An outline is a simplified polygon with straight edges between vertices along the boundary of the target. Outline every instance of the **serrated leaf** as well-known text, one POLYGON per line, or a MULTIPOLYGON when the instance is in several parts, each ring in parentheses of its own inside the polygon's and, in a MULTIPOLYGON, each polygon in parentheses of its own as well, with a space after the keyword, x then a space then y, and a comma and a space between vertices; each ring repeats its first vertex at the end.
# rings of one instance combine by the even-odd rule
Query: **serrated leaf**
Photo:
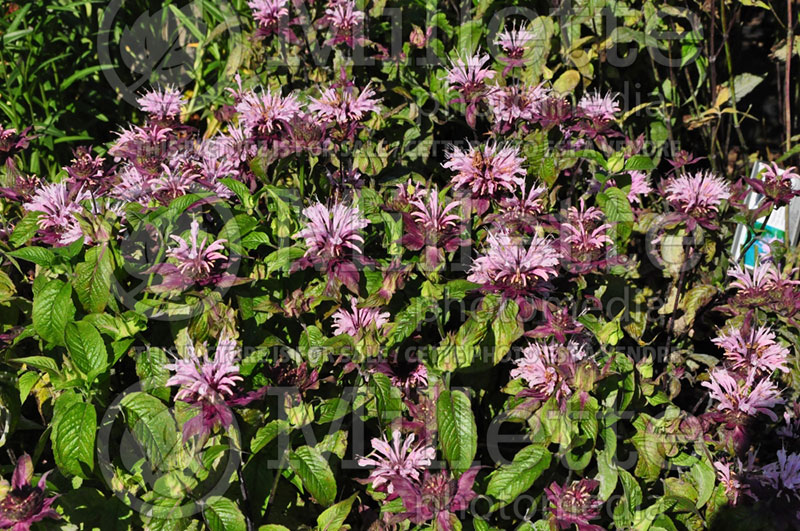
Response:
POLYGON ((44 267, 48 267, 53 263, 55 256, 53 252, 45 248, 34 246, 29 246, 7 253, 10 255, 36 264, 44 267))
POLYGON ((9 238, 9 244, 16 247, 23 245, 31 239, 36 233, 38 229, 38 220, 41 214, 41 213, 37 211, 35 212, 29 212, 15 225, 13 232, 9 238))
POLYGON ((290 453, 289 465, 301 480, 304 486, 313 497, 317 503, 323 506, 331 505, 336 498, 337 486, 335 479, 328 463, 317 449, 307 446, 303 446, 290 453))
POLYGON ((255 435, 250 442, 250 449, 251 453, 256 454, 280 434, 289 430, 290 424, 284 420, 275 419, 271 421, 263 427, 259 428, 255 435))
POLYGON ((111 292, 111 281, 113 270, 113 260, 112 253, 106 245, 90 248, 86 253, 85 261, 76 265, 74 287, 79 300, 88 313, 101 313, 105 308, 111 292))
POLYGON ((512 344, 524 334, 524 329, 518 318, 519 308, 515 301, 509 299, 504 302, 502 308, 498 313, 496 318, 492 322, 491 327, 494 337, 494 363, 495 365, 502 361, 510 349, 512 344))
POLYGON ((33 326, 39 336, 46 341, 58 345, 64 345, 64 334, 67 323, 72 320, 75 313, 75 308, 71 298, 72 289, 69 285, 57 279, 52 279, 34 296, 32 314, 33 326))
POLYGON ((65 343, 70 357, 77 368, 87 377, 87 381, 90 381, 103 372, 108 365, 108 354, 103 340, 99 332, 92 324, 82 321, 67 323, 65 334, 65 343))
POLYGON ((399 416, 402 412, 402 395, 399 389, 391 383, 390 379, 385 374, 378 372, 374 372, 371 376, 369 386, 376 398, 379 419, 383 422, 387 422, 399 416))
POLYGON ((247 528, 245 518, 235 502, 227 498, 215 496, 208 499, 203 508, 203 515, 211 531, 246 531, 247 528))
POLYGON ((166 366, 168 362, 165 352, 159 348, 152 347, 146 349, 138 354, 136 358, 136 372, 141 382, 142 389, 151 393, 161 399, 167 400, 169 397, 169 390, 165 387, 170 374, 166 366))
POLYGON ((518 452, 511 463, 501 467, 493 473, 487 487, 486 493, 499 501, 499 506, 503 506, 514 501, 518 496, 529 489, 535 481, 550 465, 551 455, 547 449, 538 445, 531 445, 518 452))
POLYGON ((51 437, 53 452, 57 466, 65 474, 88 478, 88 472, 93 469, 95 440, 97 421, 95 408, 92 404, 83 402, 73 395, 61 395, 69 398, 58 398, 63 401, 63 405, 54 411, 51 437), (82 464, 88 468, 82 468, 82 464))
POLYGON ((436 405, 438 431, 440 443, 443 453, 453 472, 458 475, 470 468, 477 450, 477 429, 469 398, 462 391, 450 391, 446 390, 441 392, 436 405))
POLYGON ((144 392, 135 392, 127 395, 120 401, 120 405, 126 414, 125 419, 133 435, 142 447, 149 466, 155 470, 163 468, 165 463, 170 459, 174 458, 181 449, 181 436, 176 422, 169 408, 158 399, 144 392))
POLYGON ((321 513, 317 520, 317 531, 338 531, 342 529, 345 521, 352 508, 352 505, 358 494, 353 494, 352 496, 330 507, 321 513))

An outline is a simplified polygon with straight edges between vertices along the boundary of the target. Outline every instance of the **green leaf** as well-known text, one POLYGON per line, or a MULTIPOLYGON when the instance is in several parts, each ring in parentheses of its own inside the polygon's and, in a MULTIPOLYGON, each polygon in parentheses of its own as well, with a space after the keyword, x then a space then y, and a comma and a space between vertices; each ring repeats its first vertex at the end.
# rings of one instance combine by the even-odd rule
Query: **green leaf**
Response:
POLYGON ((581 78, 580 73, 576 70, 567 70, 559 76, 559 77, 553 84, 553 90, 559 94, 564 95, 572 92, 579 83, 581 78))
POLYGON ((55 256, 53 252, 46 248, 34 246, 26 247, 8 253, 8 254, 15 257, 32 262, 43 267, 48 267, 53 263, 55 256))
POLYGON ((353 494, 352 496, 330 507, 321 513, 317 519, 317 531, 339 531, 343 526, 345 521, 351 510, 353 503, 358 494, 353 494))
POLYGON ((250 443, 250 449, 251 453, 256 454, 276 437, 281 433, 289 430, 290 425, 286 420, 275 419, 259 429, 251 440, 250 443))
POLYGON ((655 166, 651 158, 647 156, 643 155, 634 155, 628 159, 625 163, 624 168, 627 171, 649 171, 654 170, 655 166))
POLYGON ((398 417, 402 412, 402 395, 399 388, 393 385, 390 380, 385 374, 378 372, 374 372, 371 376, 369 386, 376 398, 379 418, 380 422, 388 422, 398 417))
POLYGON ((328 506, 332 504, 337 494, 337 484, 329 465, 319 451, 309 446, 303 446, 290 453, 289 463, 292 469, 301 480, 303 484, 319 505, 328 506))
POLYGON ((57 405, 54 411, 51 437, 53 452, 57 466, 63 473, 84 478, 90 477, 89 473, 93 468, 93 460, 97 422, 95 409, 92 404, 82 402, 75 394, 63 395, 56 401, 57 405), (89 468, 84 469, 82 464, 89 468))
POLYGON ((151 393, 163 400, 168 400, 169 396, 169 390, 165 388, 169 375, 169 371, 166 367, 168 362, 166 354, 161 348, 151 347, 146 349, 137 356, 136 361, 136 372, 141 382, 142 389, 151 393))
POLYGON ((88 313, 101 313, 105 308, 111 292, 111 282, 113 271, 113 260, 112 253, 105 244, 88 250, 85 255, 85 261, 76 265, 74 287, 79 300, 88 313))
POLYGON ((701 460, 694 464, 690 470, 690 474, 697 487, 698 497, 695 508, 699 509, 709 501, 713 493, 716 480, 716 475, 715 470, 712 465, 705 460, 701 460))
POLYGON ((246 531, 247 528, 244 516, 236 504, 230 499, 218 496, 208 498, 203 509, 203 515, 211 531, 246 531))
POLYGON ((38 229, 38 220, 41 213, 39 212, 28 212, 15 226, 12 234, 9 238, 9 244, 16 247, 23 245, 31 239, 36 233, 38 229))
POLYGON ((616 236, 615 240, 625 243, 633 230, 634 215, 632 209, 625 193, 620 188, 612 187, 598 194, 597 201, 608 220, 613 223, 616 236))
POLYGON ((510 349, 512 344, 524 334, 524 329, 518 319, 519 307, 513 300, 508 300, 503 303, 503 306, 492 323, 491 327, 494 337, 494 363, 495 365, 502 361, 510 349))
POLYGON ((38 369, 43 370, 49 373, 57 374, 60 372, 58 364, 55 360, 46 356, 30 356, 28 357, 18 358, 11 360, 17 363, 30 365, 38 369))
POLYGON ((44 340, 57 345, 63 345, 66 325, 73 317, 75 313, 75 308, 71 298, 72 289, 69 285, 57 279, 52 279, 34 296, 32 315, 33 326, 39 336, 44 340))
POLYGON ((518 452, 511 463, 503 466, 493 473, 487 487, 486 493, 499 501, 499 506, 503 506, 514 501, 518 496, 529 489, 535 481, 550 465, 551 455, 547 449, 538 445, 531 445, 518 452))
POLYGON ((462 391, 450 391, 446 390, 441 393, 437 401, 436 410, 440 444, 445 457, 450 466, 451 471, 458 475, 470 468, 477 450, 477 429, 469 398, 462 391))
POLYGON ((430 311, 436 302, 426 297, 415 297, 410 300, 408 305, 397 314, 389 335, 389 345, 396 345, 410 336, 414 331, 418 329, 429 311, 430 311))
POLYGON ((126 414, 125 419, 134 436, 144 449, 147 460, 154 469, 164 468, 164 463, 173 458, 181 451, 181 435, 176 422, 169 408, 158 399, 144 392, 135 392, 127 395, 120 401, 120 406, 126 414))
POLYGON ((108 353, 101 335, 93 325, 87 322, 80 321, 67 323, 65 337, 67 350, 76 367, 87 376, 87 381, 91 381, 105 370, 108 365, 108 353))

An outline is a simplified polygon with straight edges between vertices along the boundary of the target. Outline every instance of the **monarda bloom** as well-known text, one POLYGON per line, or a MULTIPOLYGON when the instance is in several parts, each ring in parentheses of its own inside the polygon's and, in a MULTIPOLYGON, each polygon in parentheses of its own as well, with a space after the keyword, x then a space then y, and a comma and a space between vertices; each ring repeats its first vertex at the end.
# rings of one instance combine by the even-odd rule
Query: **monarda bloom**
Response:
POLYGON ((469 126, 475 128, 477 105, 487 91, 486 80, 493 78, 496 73, 493 69, 485 66, 491 59, 488 55, 483 55, 479 49, 474 56, 464 58, 458 57, 453 60, 446 77, 450 89, 458 91, 461 96, 451 101, 451 103, 463 103, 467 104, 466 117, 469 126))
POLYGON ((169 154, 174 151, 173 146, 175 139, 175 134, 172 128, 163 127, 156 123, 151 123, 143 127, 134 126, 122 131, 114 144, 109 148, 108 153, 118 160, 125 160, 129 162, 140 172, 146 175, 153 176, 160 174, 169 154))
POLYGON ((241 93, 241 99, 236 106, 236 110, 239 114, 239 122, 249 136, 255 136, 262 139, 273 140, 279 139, 288 133, 292 119, 301 111, 300 104, 293 94, 284 97, 279 93, 267 89, 259 92, 249 91, 241 93))
POLYGON ((175 398, 188 404, 196 409, 196 415, 184 424, 183 431, 184 442, 195 435, 206 437, 218 426, 225 430, 233 423, 233 414, 231 406, 244 405, 260 397, 264 389, 242 396, 237 396, 236 387, 242 380, 236 360, 240 351, 233 339, 221 339, 212 360, 204 344, 203 353, 199 355, 191 342, 187 343, 186 356, 172 364, 167 364, 166 368, 176 373, 166 381, 166 386, 180 386, 175 398))
POLYGON ((756 383, 756 371, 751 369, 746 378, 741 378, 736 374, 722 368, 718 368, 711 371, 709 381, 700 385, 709 389, 711 398, 717 402, 716 409, 739 418, 754 416, 760 413, 764 414, 775 422, 778 418, 772 409, 775 405, 783 404, 784 400, 780 396, 780 390, 767 378, 762 378, 756 383))
MULTIPOLYGON (((715 461, 713 465, 716 470, 718 479, 725 489, 725 492, 732 506, 737 506, 741 494, 746 494, 752 498, 756 498, 751 492, 747 483, 740 478, 740 474, 734 470, 731 464, 725 461, 715 461)), ((740 472, 743 467, 742 462, 737 460, 740 472)))
POLYGON ((372 484, 374 490, 391 494, 393 492, 392 479, 397 476, 415 482, 419 480, 420 472, 431 465, 436 456, 435 448, 419 443, 415 443, 415 434, 410 434, 404 438, 398 430, 393 430, 391 442, 384 437, 370 439, 373 450, 368 456, 358 458, 357 462, 360 467, 374 467, 366 481, 372 484))
POLYGON ((357 338, 362 337, 364 333, 370 330, 378 331, 388 322, 390 315, 388 312, 382 312, 377 308, 368 307, 362 308, 358 308, 358 302, 356 298, 351 298, 351 312, 343 308, 338 309, 332 316, 334 323, 334 335, 346 334, 357 338))
POLYGON ((287 35, 288 27, 287 28, 289 11, 288 8, 288 0, 251 0, 247 2, 252 12, 254 20, 258 23, 257 35, 260 37, 267 37, 274 34, 280 34, 287 35))
POLYGON ((27 128, 23 132, 18 134, 14 128, 5 129, 0 125, 0 164, 4 164, 10 169, 17 169, 14 160, 14 156, 29 146, 31 138, 27 134, 31 128, 27 128))
POLYGON ((323 21, 330 27, 333 33, 332 38, 327 41, 326 44, 332 46, 342 43, 346 44, 348 47, 353 48, 357 40, 361 40, 360 34, 365 15, 364 12, 357 9, 354 0, 331 0, 327 4, 323 21))
POLYGON ((39 236, 42 241, 52 246, 66 246, 80 239, 84 235, 76 215, 84 211, 79 202, 90 198, 90 194, 82 189, 70 190, 64 182, 55 183, 42 185, 34 194, 30 201, 22 205, 26 211, 35 211, 41 213, 38 219, 39 236))
MULTIPOLYGON (((777 451, 778 461, 767 465, 762 468, 761 473, 763 483, 775 491, 776 496, 781 497, 793 502, 796 509, 800 503, 800 453, 792 453, 787 455, 787 451, 783 448, 777 451)), ((798 517, 800 517, 800 511, 798 511, 798 517)))
POLYGON ((371 112, 379 112, 380 99, 374 97, 375 93, 371 86, 367 86, 356 93, 356 88, 351 84, 344 82, 344 86, 327 88, 318 99, 312 97, 308 109, 314 113, 314 117, 321 123, 337 126, 342 139, 352 139, 360 122, 371 112))
POLYGON ((514 194, 524 186, 524 178, 527 173, 523 166, 525 162, 518 149, 510 146, 499 147, 494 143, 489 143, 483 147, 470 146, 467 151, 455 148, 446 154, 447 161, 442 165, 456 174, 451 180, 456 189, 468 188, 475 203, 477 212, 480 216, 488 209, 490 200, 499 198, 505 193, 514 194))
POLYGON ((577 274, 584 274, 604 267, 606 263, 607 245, 613 243, 612 239, 607 235, 607 231, 612 228, 610 224, 602 223, 605 217, 602 211, 596 207, 586 208, 584 200, 581 199, 580 208, 570 207, 567 212, 566 221, 560 225, 560 231, 559 248, 563 259, 569 270, 577 274))
POLYGON ((610 93, 601 96, 598 90, 595 92, 584 94, 578 103, 577 107, 579 116, 586 118, 597 124, 605 124, 615 119, 615 115, 620 111, 619 105, 616 101, 616 97, 610 93))
POLYGON ((529 29, 512 27, 504 29, 504 31, 498 34, 495 41, 496 45, 502 48, 506 55, 502 60, 510 67, 523 66, 524 64, 523 58, 527 45, 534 39, 534 35, 529 29))
POLYGON ((560 486, 555 482, 551 483, 549 487, 544 489, 550 503, 549 510, 552 520, 556 525, 558 529, 571 529, 573 525, 577 527, 578 531, 604 531, 603 527, 589 523, 589 521, 597 518, 600 514, 600 508, 604 502, 597 499, 594 493, 600 485, 599 481, 588 479, 582 479, 578 481, 573 481, 569 486, 560 486))
POLYGON ((362 216, 357 207, 350 207, 338 202, 330 208, 319 202, 304 209, 303 214, 308 221, 306 227, 294 236, 304 238, 307 248, 304 257, 293 264, 292 270, 304 269, 313 266, 324 270, 328 280, 327 292, 332 293, 343 283, 353 293, 358 293, 358 282, 360 277, 356 262, 367 263, 368 259, 362 255, 359 245, 363 245, 364 241, 360 233, 370 222, 362 216))
POLYGON ((715 227, 712 222, 716 218, 721 202, 730 198, 730 189, 728 184, 721 178, 709 171, 702 171, 691 175, 683 173, 676 177, 669 178, 664 184, 663 189, 670 206, 679 213, 689 218, 688 228, 692 230, 695 222, 711 229, 715 227))
POLYGON ((404 359, 398 355, 394 355, 387 358, 370 368, 370 372, 379 372, 387 376, 393 385, 403 390, 405 396, 409 396, 414 392, 421 388, 426 388, 428 385, 428 373, 425 365, 417 359, 404 359))
POLYGON ((800 196, 800 190, 796 190, 795 181, 800 180, 800 175, 794 173, 795 167, 790 167, 784 170, 780 169, 777 164, 773 162, 762 171, 762 179, 756 179, 744 178, 744 181, 756 192, 766 197, 766 203, 780 207, 788 204, 795 197, 800 196))
POLYGON ((151 120, 161 125, 167 126, 179 123, 181 108, 185 101, 181 92, 173 88, 167 87, 163 89, 152 89, 136 100, 141 109, 148 113, 151 120))
POLYGON ((434 187, 427 193, 427 197, 418 197, 410 202, 413 208, 412 213, 402 212, 405 234, 400 242, 410 250, 418 251, 424 249, 419 264, 428 270, 435 270, 444 260, 444 253, 454 251, 467 242, 459 237, 462 231, 461 217, 451 212, 460 206, 456 201, 443 205, 438 196, 438 190, 434 187))
POLYGON ((457 480, 451 478, 448 471, 443 471, 431 474, 427 469, 421 482, 413 482, 406 478, 396 475, 391 480, 393 494, 389 497, 401 499, 406 512, 398 515, 398 520, 407 519, 414 524, 421 524, 435 520, 437 529, 444 531, 452 531, 460 528, 458 517, 454 513, 467 509, 470 503, 477 495, 473 490, 474 481, 479 471, 479 467, 473 467, 464 472, 457 480))
POLYGON ((539 223, 539 216, 543 211, 543 199, 547 189, 543 187, 532 185, 527 189, 523 188, 520 196, 515 195, 501 199, 499 203, 499 214, 494 214, 487 216, 487 220, 500 230, 504 229, 511 233, 532 234, 539 223))
POLYGON ((57 497, 45 497, 46 481, 49 472, 45 473, 39 480, 37 486, 32 486, 31 481, 33 474, 33 463, 27 452, 18 459, 12 478, 10 489, 0 501, 0 528, 15 531, 28 531, 33 523, 40 521, 46 518, 59 519, 62 517, 50 507, 57 497))
POLYGON ((523 356, 515 361, 517 368, 510 370, 510 378, 518 378, 524 381, 528 390, 520 392, 520 396, 531 397, 539 401, 545 401, 554 396, 561 406, 574 393, 571 384, 574 379, 576 364, 585 357, 585 353, 578 347, 577 343, 571 342, 566 345, 550 343, 534 342, 522 350, 523 356))
POLYGON ((523 127, 523 132, 527 131, 530 125, 538 121, 541 103, 547 98, 547 91, 541 84, 536 86, 526 85, 514 85, 493 88, 487 95, 488 104, 493 116, 495 131, 504 134, 514 129, 518 123, 523 127))
POLYGON ((751 368, 765 375, 770 375, 775 371, 789 372, 788 361, 790 353, 787 348, 776 342, 776 335, 769 327, 763 326, 757 329, 749 327, 731 329, 728 333, 724 332, 711 341, 725 350, 726 359, 733 369, 747 371, 751 368))
POLYGON ((475 259, 468 275, 468 280, 482 285, 482 290, 500 293, 507 299, 514 299, 520 307, 520 315, 524 318, 531 315, 533 310, 527 298, 539 296, 549 291, 548 279, 558 276, 556 267, 559 262, 559 254, 549 240, 534 234, 526 246, 519 238, 513 239, 505 232, 490 233, 487 237, 488 247, 485 254, 475 259))
POLYGON ((148 271, 163 276, 162 283, 151 288, 155 291, 164 291, 185 289, 196 285, 201 287, 210 286, 215 287, 232 285, 238 280, 234 275, 228 274, 225 270, 229 262, 228 257, 221 253, 224 249, 225 240, 215 240, 209 244, 207 235, 200 239, 199 224, 197 220, 193 220, 190 227, 190 234, 188 240, 176 235, 171 235, 171 239, 177 243, 177 247, 170 248, 166 252, 167 257, 173 259, 175 263, 168 263, 158 264, 148 271))
POLYGON ((69 164, 63 168, 69 176, 68 180, 70 184, 79 186, 85 183, 90 186, 95 195, 99 195, 106 191, 108 185, 107 180, 108 175, 105 169, 105 158, 92 156, 91 148, 80 146, 73 151, 73 158, 69 164))

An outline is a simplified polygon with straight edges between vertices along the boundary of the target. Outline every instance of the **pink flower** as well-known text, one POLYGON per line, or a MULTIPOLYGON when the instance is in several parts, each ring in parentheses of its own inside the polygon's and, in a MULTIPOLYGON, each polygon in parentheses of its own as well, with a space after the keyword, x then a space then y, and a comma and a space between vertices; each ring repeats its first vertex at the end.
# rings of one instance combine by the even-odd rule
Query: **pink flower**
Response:
POLYGON ((191 224, 189 241, 175 235, 170 236, 177 243, 179 247, 167 250, 167 255, 173 258, 178 262, 177 266, 181 273, 193 278, 205 278, 211 273, 217 261, 227 261, 227 257, 220 252, 224 247, 225 239, 216 240, 207 245, 208 240, 205 236, 199 244, 199 223, 194 219, 191 224))
POLYGON ((499 199, 501 193, 506 192, 514 193, 524 186, 524 178, 527 172, 523 167, 525 160, 521 157, 517 148, 508 145, 498 149, 496 143, 492 142, 479 149, 472 145, 467 151, 456 148, 446 154, 447 161, 442 165, 457 174, 451 180, 456 189, 467 188, 471 191, 472 197, 478 201, 478 213, 482 214, 488 207, 489 199, 499 199))
POLYGON ((428 27, 424 32, 420 27, 415 24, 412 24, 412 30, 409 37, 409 43, 413 46, 419 49, 423 49, 427 44, 432 34, 434 27, 432 26, 428 27))
POLYGON ((341 308, 333 314, 334 326, 334 335, 347 334, 354 337, 360 337, 368 329, 373 329, 378 330, 386 324, 390 316, 388 312, 380 312, 378 308, 365 307, 360 309, 356 298, 351 298, 351 312, 341 308))
POLYGON ((84 211, 79 202, 90 198, 90 194, 81 188, 71 190, 62 182, 49 184, 44 184, 36 190, 29 202, 23 204, 23 208, 27 211, 41 212, 37 222, 43 242, 56 246, 63 246, 68 245, 78 240, 84 235, 76 215, 84 211))
POLYGON ((510 377, 514 379, 518 378, 523 380, 531 391, 523 394, 544 401, 553 396, 561 403, 573 393, 569 383, 569 379, 574 371, 574 363, 582 358, 582 353, 578 349, 576 358, 570 349, 557 344, 549 343, 533 342, 523 349, 523 357, 515 360, 516 368, 510 371, 510 377))
POLYGON ((0 164, 4 164, 10 169, 15 170, 16 166, 14 162, 14 155, 27 148, 32 138, 28 134, 31 128, 29 127, 21 133, 17 133, 17 129, 5 129, 0 125, 0 164))
POLYGON ((569 486, 560 486, 555 482, 551 483, 549 487, 544 489, 550 503, 549 510, 558 529, 571 529, 574 524, 579 531, 604 531, 603 527, 589 523, 590 520, 597 518, 600 514, 600 508, 604 502, 597 499, 596 495, 592 494, 600 485, 599 481, 588 479, 582 479, 578 481, 573 481, 569 486))
POLYGON ((330 0, 326 7, 324 20, 333 30, 334 35, 326 44, 334 46, 339 43, 343 43, 353 49, 356 39, 356 35, 360 30, 365 16, 364 12, 357 10, 354 0, 330 0))
POLYGON ((269 90, 263 90, 259 92, 250 91, 241 93, 241 100, 235 107, 240 116, 240 122, 249 134, 270 138, 278 137, 287 131, 291 121, 300 111, 300 104, 293 94, 284 97, 269 90))
POLYGON ((542 102, 546 100, 548 92, 541 84, 536 86, 526 85, 513 85, 502 87, 497 87, 490 91, 487 96, 488 104, 494 118, 496 130, 501 133, 505 133, 512 129, 517 124, 521 124, 526 130, 528 125, 537 122, 539 118, 539 112, 542 102))
POLYGON ((598 90, 594 92, 584 94, 577 106, 579 115, 588 119, 596 124, 603 124, 614 119, 616 113, 620 111, 619 105, 616 101, 616 97, 610 93, 601 96, 598 90))
POLYGON ((344 283, 353 293, 357 293, 359 274, 353 261, 369 262, 357 247, 365 242, 359 232, 369 224, 368 220, 362 216, 357 207, 349 207, 341 203, 336 203, 330 208, 320 202, 303 209, 303 214, 308 221, 307 226, 294 236, 304 238, 307 248, 304 257, 293 265, 293 269, 301 269, 313 266, 323 267, 327 270, 329 292, 335 289, 338 282, 344 283))
POLYGON ((407 397, 412 391, 420 388, 424 388, 428 386, 428 373, 425 365, 415 359, 404 360, 398 359, 396 355, 376 364, 371 370, 379 372, 389 377, 392 384, 402 389, 407 397))
POLYGON ((104 166, 105 158, 92 156, 90 148, 81 146, 77 148, 73 151, 73 158, 68 166, 63 167, 69 177, 69 182, 74 185, 79 185, 86 182, 100 192, 104 192, 107 185, 105 182, 107 176, 104 166))
POLYGON ((778 461, 767 465, 763 467, 761 472, 766 484, 776 491, 779 496, 782 495, 786 498, 800 500, 800 454, 794 453, 787 455, 786 450, 783 448, 777 451, 778 461))
POLYGON ((143 127, 133 126, 121 132, 116 142, 110 147, 108 152, 117 160, 126 160, 135 166, 137 170, 144 174, 151 175, 156 175, 160 173, 170 151, 170 144, 174 141, 175 135, 171 128, 163 127, 157 123, 151 123, 143 127))
POLYGON ((730 197, 730 189, 728 184, 721 178, 708 171, 702 171, 691 175, 683 173, 676 177, 669 178, 664 185, 664 189, 668 202, 677 211, 693 218, 699 222, 708 222, 716 217, 720 203, 730 197))
POLYGON ((253 17, 258 24, 258 31, 260 36, 267 36, 277 33, 281 33, 281 28, 285 23, 289 13, 287 5, 289 0, 249 0, 248 5, 253 12, 253 17))
POLYGON ((527 245, 503 232, 491 233, 487 235, 488 249, 485 253, 474 261, 468 277, 471 282, 482 284, 483 289, 502 293, 507 298, 516 299, 524 315, 530 315, 527 311, 532 311, 523 297, 541 294, 547 291, 546 282, 557 275, 556 267, 559 262, 559 254, 550 241, 534 234, 527 245))
POLYGON ((399 476, 394 476, 392 480, 393 493, 391 497, 401 497, 406 512, 397 517, 406 518, 415 524, 421 524, 436 519, 436 528, 442 531, 452 531, 456 529, 451 522, 455 517, 454 513, 468 508, 469 504, 477 495, 473 490, 474 481, 479 471, 479 467, 473 467, 463 473, 458 480, 452 479, 446 470, 432 475, 426 470, 422 481, 418 483, 399 476))
POLYGON ((438 189, 434 187, 428 192, 427 203, 422 196, 415 197, 410 203, 414 208, 410 214, 403 212, 404 224, 406 232, 401 241, 408 249, 415 250, 425 249, 420 263, 429 269, 434 270, 444 259, 444 253, 453 251, 466 242, 459 237, 462 230, 460 225, 461 217, 450 212, 459 207, 459 203, 454 201, 442 206, 438 196, 438 189))
POLYGON ((560 247, 562 257, 569 262, 573 272, 583 274, 605 265, 606 245, 614 242, 606 233, 608 229, 612 228, 610 224, 600 222, 606 217, 598 207, 586 208, 584 200, 580 200, 580 208, 570 207, 567 213, 567 222, 560 225, 561 234, 560 247))
POLYGON ((446 79, 451 90, 457 90, 460 94, 459 98, 454 99, 451 103, 467 103, 466 116, 467 123, 474 128, 476 121, 477 104, 487 91, 486 80, 494 77, 495 71, 484 66, 491 58, 479 51, 473 56, 464 58, 456 57, 447 73, 446 79))
MULTIPOLYGON (((752 498, 756 498, 750 491, 749 486, 741 481, 738 473, 732 470, 731 464, 724 461, 715 461, 713 465, 717 472, 717 476, 721 484, 724 485, 726 494, 731 502, 732 507, 738 504, 740 494, 746 494, 752 498)), ((739 461, 739 468, 741 471, 742 465, 739 461)))
POLYGON ((154 88, 137 99, 137 102, 142 109, 150 115, 151 119, 164 124, 174 122, 180 115, 182 105, 186 102, 180 91, 170 87, 161 89, 154 88))
POLYGON ((490 215, 487 220, 499 228, 506 228, 510 232, 532 234, 538 224, 538 217, 543 211, 543 196, 548 189, 532 185, 527 190, 523 187, 521 196, 515 195, 501 199, 499 205, 500 214, 490 215))
POLYGON ((790 167, 783 170, 774 162, 762 170, 762 179, 755 179, 745 178, 744 180, 758 193, 766 197, 768 203, 778 206, 782 206, 788 204, 792 199, 800 194, 800 190, 795 190, 794 181, 800 179, 800 175, 794 172, 795 167, 790 167))
POLYGON ((373 452, 365 457, 360 457, 357 461, 358 465, 363 467, 370 466, 376 467, 371 471, 368 481, 371 481, 373 488, 378 491, 384 491, 391 494, 393 489, 391 480, 395 477, 404 478, 411 481, 417 481, 423 469, 430 466, 436 455, 435 448, 420 443, 414 444, 415 438, 413 434, 408 435, 404 440, 398 430, 393 430, 391 443, 385 438, 371 438, 373 452))
POLYGON ((192 342, 187 343, 186 357, 165 366, 171 371, 176 373, 166 381, 166 386, 180 386, 175 398, 197 408, 197 415, 184 424, 183 433, 184 442, 195 435, 207 436, 217 426, 227 429, 233 422, 232 405, 244 405, 260 397, 265 392, 266 387, 240 397, 236 397, 236 386, 242 380, 237 363, 239 349, 233 339, 221 339, 212 360, 204 344, 202 355, 198 355, 192 342))
POLYGON ((322 94, 319 99, 312 98, 308 109, 316 113, 316 119, 323 124, 334 124, 339 127, 344 137, 352 139, 359 122, 370 112, 379 112, 380 99, 374 98, 375 92, 369 84, 356 95, 356 88, 350 84, 342 87, 329 87, 322 94))
POLYGON ((62 517, 50 507, 57 497, 45 497, 46 481, 49 472, 42 475, 35 487, 30 483, 33 476, 33 464, 29 455, 25 452, 18 460, 12 477, 11 488, 0 501, 0 528, 16 531, 28 531, 33 523, 38 522, 46 518, 59 519, 62 517))
POLYGON ((510 59, 520 59, 523 55, 527 44, 533 40, 534 35, 531 31, 524 28, 517 29, 516 25, 512 28, 507 28, 502 32, 498 34, 496 39, 495 44, 503 48, 510 59))
POLYGON ((763 326, 757 329, 743 328, 732 328, 729 333, 723 333, 711 341, 725 350, 725 356, 733 368, 739 370, 747 370, 751 368, 762 373, 770 374, 775 371, 790 372, 787 364, 790 353, 787 348, 776 342, 776 335, 769 327, 763 326))
POLYGON ((780 390, 767 378, 762 378, 754 387, 755 371, 751 370, 746 379, 737 379, 736 375, 724 369, 714 369, 710 374, 710 381, 700 384, 710 390, 711 397, 718 402, 716 408, 720 411, 728 411, 735 415, 753 416, 759 413, 763 413, 776 422, 778 417, 771 408, 785 402, 780 397, 780 390))

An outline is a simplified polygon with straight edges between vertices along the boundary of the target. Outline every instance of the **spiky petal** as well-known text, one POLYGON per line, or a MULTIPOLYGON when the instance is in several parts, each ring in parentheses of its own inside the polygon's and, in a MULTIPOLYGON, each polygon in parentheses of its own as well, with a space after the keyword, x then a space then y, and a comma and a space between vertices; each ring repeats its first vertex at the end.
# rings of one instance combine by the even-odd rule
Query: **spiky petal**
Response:
POLYGON ((357 298, 351 298, 351 311, 341 308, 333 314, 334 326, 334 335, 346 334, 355 337, 360 337, 366 330, 371 329, 379 330, 384 325, 388 322, 390 315, 388 312, 382 312, 377 308, 365 307, 367 308, 359 308, 357 298))
POLYGON ((393 493, 392 478, 396 476, 413 481, 418 481, 422 470, 430 466, 436 455, 434 447, 415 442, 415 436, 411 434, 404 438, 398 430, 393 430, 392 435, 392 440, 388 441, 385 437, 370 439, 373 450, 370 454, 357 460, 358 465, 363 467, 374 466, 369 476, 373 489, 393 493))

